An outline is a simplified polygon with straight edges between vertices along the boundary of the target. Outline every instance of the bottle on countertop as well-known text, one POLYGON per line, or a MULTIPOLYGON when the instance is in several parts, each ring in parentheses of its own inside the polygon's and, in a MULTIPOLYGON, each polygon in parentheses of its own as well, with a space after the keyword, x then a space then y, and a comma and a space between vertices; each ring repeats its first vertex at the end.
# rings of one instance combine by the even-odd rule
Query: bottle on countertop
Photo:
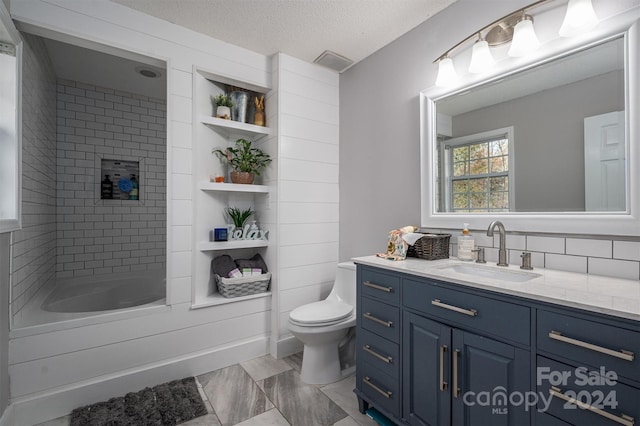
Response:
POLYGON ((474 239, 469 230, 468 229, 468 223, 464 223, 464 228, 462 231, 462 235, 458 236, 458 241, 457 256, 459 260, 470 261, 474 260, 474 239))

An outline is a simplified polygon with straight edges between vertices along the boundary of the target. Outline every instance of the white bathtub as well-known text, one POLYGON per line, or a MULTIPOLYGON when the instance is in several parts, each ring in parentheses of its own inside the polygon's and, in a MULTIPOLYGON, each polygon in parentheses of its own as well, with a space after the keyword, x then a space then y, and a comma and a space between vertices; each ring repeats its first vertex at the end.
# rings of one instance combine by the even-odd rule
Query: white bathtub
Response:
POLYGON ((135 272, 59 279, 41 289, 14 318, 12 333, 19 335, 46 332, 52 330, 118 319, 123 317, 136 316, 143 313, 138 311, 165 306, 166 286, 164 270, 154 270, 135 272))
POLYGON ((159 273, 147 272, 143 276, 116 275, 93 276, 63 280, 57 280, 56 286, 41 305, 43 311, 65 313, 106 311, 130 308, 155 302, 165 298, 166 292, 165 278, 159 273))

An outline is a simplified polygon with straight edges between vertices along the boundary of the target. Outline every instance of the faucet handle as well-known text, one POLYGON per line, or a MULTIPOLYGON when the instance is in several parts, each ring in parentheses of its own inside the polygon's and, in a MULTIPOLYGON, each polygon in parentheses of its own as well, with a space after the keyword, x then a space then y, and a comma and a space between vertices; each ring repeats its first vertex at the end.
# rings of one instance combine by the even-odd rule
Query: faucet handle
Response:
POLYGON ((532 270, 533 268, 531 264, 531 253, 529 252, 523 252, 520 257, 522 258, 522 263, 520 267, 521 269, 526 270, 532 270))
POLYGON ((476 252, 477 252, 476 263, 486 263, 485 256, 485 248, 483 247, 478 247, 478 248, 471 251, 476 252))

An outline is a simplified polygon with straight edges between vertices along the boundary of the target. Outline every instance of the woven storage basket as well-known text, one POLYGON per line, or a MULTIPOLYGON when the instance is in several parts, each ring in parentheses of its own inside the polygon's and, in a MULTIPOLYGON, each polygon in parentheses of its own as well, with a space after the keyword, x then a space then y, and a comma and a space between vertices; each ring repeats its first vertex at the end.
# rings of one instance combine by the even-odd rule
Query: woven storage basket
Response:
POLYGON ((421 237, 414 245, 409 247, 407 251, 407 257, 416 257, 421 259, 432 260, 448 258, 449 256, 449 245, 451 234, 425 234, 425 236, 421 237))
POLYGON ((230 298, 243 296, 266 292, 269 286, 272 273, 268 272, 267 273, 256 276, 229 278, 222 277, 216 274, 215 278, 219 292, 223 297, 230 298))

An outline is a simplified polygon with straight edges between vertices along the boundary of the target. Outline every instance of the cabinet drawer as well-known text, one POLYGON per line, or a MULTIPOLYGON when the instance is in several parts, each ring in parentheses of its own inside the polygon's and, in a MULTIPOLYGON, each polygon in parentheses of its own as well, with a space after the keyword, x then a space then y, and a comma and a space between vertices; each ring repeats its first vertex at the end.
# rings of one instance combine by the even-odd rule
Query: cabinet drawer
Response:
POLYGON ((361 390, 374 406, 382 408, 398 419, 400 416, 400 403, 399 380, 381 372, 377 368, 372 366, 365 362, 358 361, 356 379, 357 380, 356 387, 361 390))
POLYGON ((362 327, 383 337, 396 343, 399 341, 399 308, 377 301, 363 297, 361 310, 358 314, 360 317, 360 323, 362 327))
POLYGON ((528 345, 530 344, 530 308, 471 294, 460 291, 431 284, 428 280, 420 281, 404 279, 403 284, 403 301, 404 305, 421 312, 452 322, 477 329, 518 342, 528 345))
POLYGON ((362 268, 361 288, 362 294, 367 296, 376 298, 395 305, 399 303, 400 299, 399 295, 400 283, 400 277, 393 275, 366 268, 362 268))
POLYGON ((597 367, 604 366, 608 370, 615 371, 618 375, 640 381, 640 333, 596 322, 540 310, 538 314, 537 327, 537 340, 539 349, 576 361, 581 364, 597 367))
POLYGON ((389 341, 375 334, 363 329, 359 329, 357 339, 358 343, 357 350, 357 360, 365 362, 375 367, 380 371, 387 374, 392 377, 399 378, 399 345, 389 341))
POLYGON ((538 410, 545 412, 574 425, 630 425, 640 420, 640 389, 623 384, 609 378, 608 382, 594 369, 587 371, 577 372, 575 367, 539 356, 537 360, 538 382, 538 410), (572 398, 577 399, 586 405, 578 407, 566 400, 572 398))

